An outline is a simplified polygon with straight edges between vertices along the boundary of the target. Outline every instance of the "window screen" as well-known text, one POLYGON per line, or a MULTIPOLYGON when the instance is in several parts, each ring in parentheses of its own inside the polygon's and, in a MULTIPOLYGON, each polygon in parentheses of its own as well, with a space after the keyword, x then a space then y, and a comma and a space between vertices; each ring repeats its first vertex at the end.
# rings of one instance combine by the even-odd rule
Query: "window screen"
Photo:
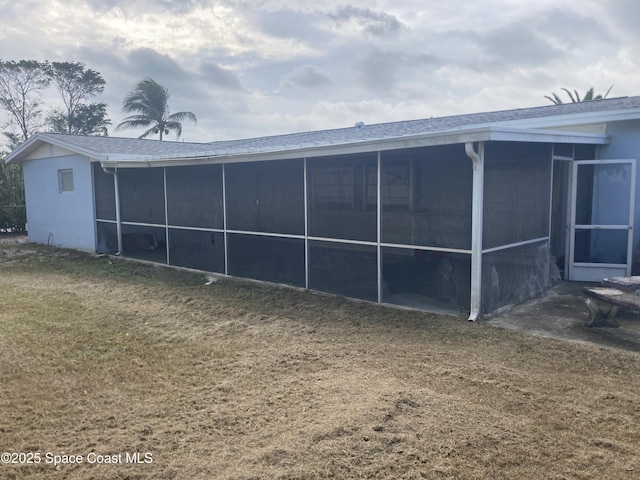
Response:
POLYGON ((241 234, 228 234, 228 261, 229 275, 291 285, 301 287, 305 287, 305 255, 304 240, 241 234))
POLYGON ((223 229, 223 221, 222 168, 220 165, 203 165, 201 166, 183 166, 166 168, 167 204, 168 221, 169 225, 223 229))
POLYGON ((116 223, 111 223, 96 221, 96 253, 116 253, 118 249, 117 228, 116 223))
POLYGON ((170 264, 185 267, 197 269, 211 272, 224 273, 225 268, 224 259, 224 234, 220 233, 178 229, 171 228, 169 231, 169 256, 170 264))
POLYGON ((485 154, 484 211, 483 248, 490 248, 548 236, 549 232, 549 210, 551 173, 551 145, 534 143, 521 144, 490 142, 486 145, 485 154))
POLYGON ((307 167, 309 222, 309 236, 367 241, 377 241, 377 154, 367 154, 336 157, 327 157, 308 160, 307 167))
POLYGON ((122 233, 123 255, 129 257, 159 263, 167 263, 166 252, 166 229, 161 227, 156 227, 129 225, 124 224, 122 227, 122 233))
POLYGON ((130 222, 154 224, 165 224, 164 181, 163 168, 131 168, 118 170, 121 217, 123 222, 130 222))
POLYGON ((485 313, 490 313, 503 306, 522 302, 542 294, 551 284, 553 271, 557 272, 554 265, 550 260, 550 247, 547 241, 515 247, 489 253, 483 254, 482 277, 482 308, 485 313))
POLYGON ((93 175, 95 200, 96 216, 97 219, 116 220, 115 195, 114 175, 105 173, 100 164, 98 163, 93 163, 93 175))
POLYGON ((377 301, 378 293, 377 248, 373 246, 348 244, 332 242, 316 241, 309 241, 309 289, 355 298, 372 301, 377 301))
POLYGON ((471 160, 465 155, 463 145, 444 146, 404 150, 391 152, 383 152, 381 174, 382 216, 382 239, 383 243, 469 249, 471 244, 472 166, 471 160))
POLYGON ((471 260, 470 255, 411 249, 391 248, 383 248, 383 302, 415 308, 453 312, 468 311, 470 303, 471 260))
POLYGON ((304 235, 304 160, 292 160, 290 161, 256 162, 225 165, 226 196, 227 200, 227 228, 231 230, 304 235))

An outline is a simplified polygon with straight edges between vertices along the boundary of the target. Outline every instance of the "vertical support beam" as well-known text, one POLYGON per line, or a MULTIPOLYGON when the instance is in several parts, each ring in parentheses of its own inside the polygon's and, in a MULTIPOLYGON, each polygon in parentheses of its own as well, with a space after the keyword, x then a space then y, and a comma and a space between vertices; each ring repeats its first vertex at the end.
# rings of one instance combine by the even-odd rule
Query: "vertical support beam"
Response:
POLYGON ((222 170, 222 195, 223 217, 223 226, 224 248, 224 264, 225 266, 224 271, 225 275, 229 275, 228 268, 228 245, 227 222, 227 212, 226 189, 226 180, 225 165, 224 162, 221 166, 222 170))
POLYGON ((415 203, 415 187, 416 183, 415 174, 415 159, 410 157, 409 162, 409 208, 412 215, 416 210, 415 203))
POLYGON ((167 167, 163 167, 163 177, 164 199, 165 226, 165 233, 166 255, 166 262, 168 266, 170 263, 169 239, 168 214, 167 186, 166 168, 167 167))
POLYGON ((472 243, 471 266, 471 288, 470 311, 469 321, 476 321, 480 315, 481 309, 482 275, 482 254, 483 222, 484 164, 484 143, 479 141, 478 148, 478 152, 475 151, 472 141, 465 144, 465 151, 468 157, 472 160, 473 168, 472 216, 472 243))
POLYGON ((382 226, 381 222, 382 210, 381 187, 381 152, 378 150, 377 157, 377 234, 377 266, 378 288, 378 303, 383 303, 383 281, 381 241, 381 233, 382 226))
POLYGON ((629 218, 628 243, 627 260, 627 266, 626 275, 630 276, 632 271, 633 259, 633 227, 635 219, 635 213, 636 167, 636 161, 634 158, 631 162, 630 199, 629 218))
POLYGON ((305 260, 305 289, 309 290, 309 251, 308 228, 308 201, 307 178, 307 158, 303 158, 303 183, 304 181, 303 189, 304 201, 303 199, 304 207, 304 238, 305 260))
POLYGON ((551 282, 551 266, 552 244, 552 229, 553 207, 554 187, 555 153, 555 143, 551 147, 550 170, 550 183, 548 217, 548 238, 547 243, 548 249, 546 261, 546 270, 547 274, 545 280, 545 288, 549 287, 551 282))

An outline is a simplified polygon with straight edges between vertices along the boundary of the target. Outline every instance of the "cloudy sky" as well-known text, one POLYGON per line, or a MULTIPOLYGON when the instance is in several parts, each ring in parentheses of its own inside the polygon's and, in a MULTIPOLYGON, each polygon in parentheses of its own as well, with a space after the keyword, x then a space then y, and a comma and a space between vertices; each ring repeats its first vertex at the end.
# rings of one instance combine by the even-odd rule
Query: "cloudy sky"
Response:
MULTIPOLYGON (((186 141, 211 141, 350 126, 359 121, 370 123, 533 106, 549 104, 543 96, 567 86, 582 93, 592 86, 602 94, 613 84, 612 97, 640 94, 640 3, 636 0, 393 0, 22 0, 0 0, 0 60, 32 59, 58 61, 82 61, 89 68, 99 71, 107 82, 105 92, 94 100, 109 103, 109 116, 115 126, 124 117, 120 111, 122 99, 142 77, 151 77, 169 89, 171 111, 192 110, 199 119, 197 126, 185 124, 182 138, 186 141)), ((137 136, 141 131, 112 132, 112 136, 137 136)), ((52 90, 49 102, 56 101, 52 90)))

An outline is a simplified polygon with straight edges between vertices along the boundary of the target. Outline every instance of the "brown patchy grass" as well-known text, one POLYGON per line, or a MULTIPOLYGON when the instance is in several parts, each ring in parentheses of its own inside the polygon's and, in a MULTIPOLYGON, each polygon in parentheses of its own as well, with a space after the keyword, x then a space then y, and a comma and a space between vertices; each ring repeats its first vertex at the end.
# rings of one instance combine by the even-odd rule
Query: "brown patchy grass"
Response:
POLYGON ((465 479, 634 479, 640 477, 640 363, 638 354, 534 337, 456 318, 393 309, 230 279, 205 286, 202 275, 32 245, 4 244, 0 252, 0 452, 33 452, 82 455, 151 452, 151 464, 79 465, 0 465, 0 479, 322 479, 326 478, 465 479))

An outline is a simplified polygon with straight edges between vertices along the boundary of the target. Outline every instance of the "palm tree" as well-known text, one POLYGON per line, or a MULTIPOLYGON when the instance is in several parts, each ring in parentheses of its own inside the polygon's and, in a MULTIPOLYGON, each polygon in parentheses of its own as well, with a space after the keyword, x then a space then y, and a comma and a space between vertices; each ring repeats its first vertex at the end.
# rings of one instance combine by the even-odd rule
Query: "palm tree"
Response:
MULTIPOLYGON (((613 84, 607 91, 604 96, 600 94, 596 96, 594 92, 594 87, 592 87, 585 93, 584 97, 581 98, 578 92, 575 90, 572 92, 566 88, 562 88, 568 95, 572 103, 577 103, 598 100, 606 99, 608 95, 613 87, 613 84)), ((560 97, 556 93, 552 93, 552 96, 544 96, 556 105, 564 103, 560 97)))
POLYGON ((163 135, 172 132, 176 132, 176 138, 180 138, 182 131, 182 121, 189 120, 197 123, 196 115, 191 112, 181 112, 169 114, 168 100, 170 95, 167 89, 149 77, 137 83, 133 91, 127 94, 123 100, 122 111, 126 113, 137 113, 126 118, 116 126, 116 130, 144 127, 150 127, 137 138, 144 138, 154 134, 159 134, 159 140, 163 141, 163 135))

